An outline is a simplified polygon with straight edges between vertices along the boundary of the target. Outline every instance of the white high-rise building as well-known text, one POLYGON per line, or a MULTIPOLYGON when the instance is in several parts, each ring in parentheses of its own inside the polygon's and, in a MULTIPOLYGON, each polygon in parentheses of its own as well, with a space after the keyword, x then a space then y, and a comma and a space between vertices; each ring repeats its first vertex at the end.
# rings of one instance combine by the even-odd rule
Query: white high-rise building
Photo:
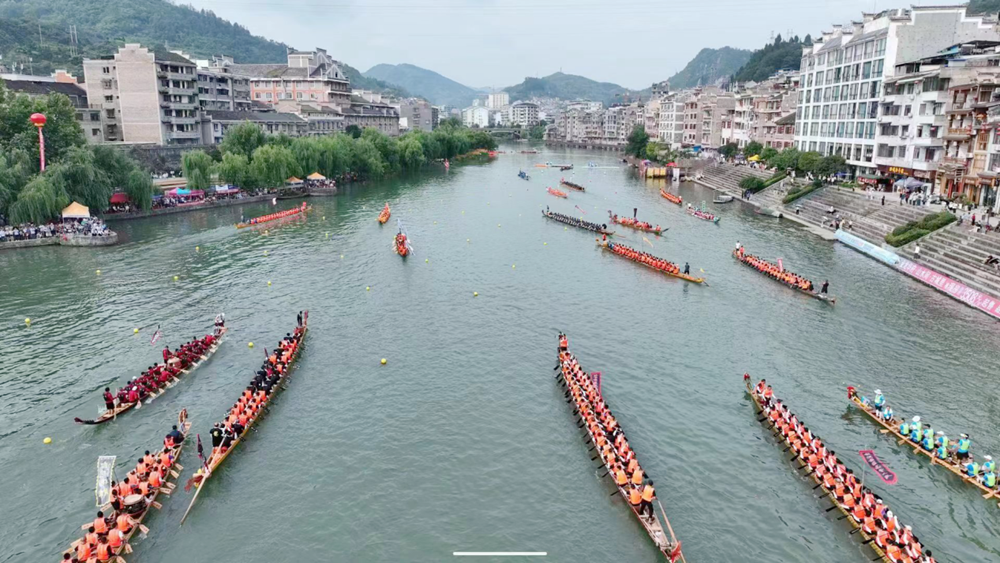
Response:
POLYGON ((510 100, 508 92, 500 92, 488 94, 486 106, 491 109, 502 109, 510 105, 510 100))
POLYGON ((794 142, 801 151, 817 151, 824 155, 842 155, 854 174, 872 176, 876 170, 876 137, 879 121, 879 103, 883 93, 882 82, 884 77, 893 75, 897 65, 929 56, 948 46, 976 40, 995 40, 998 36, 996 18, 967 15, 965 4, 954 6, 921 6, 863 14, 863 20, 848 26, 835 25, 810 47, 805 47, 801 64, 801 77, 794 142))

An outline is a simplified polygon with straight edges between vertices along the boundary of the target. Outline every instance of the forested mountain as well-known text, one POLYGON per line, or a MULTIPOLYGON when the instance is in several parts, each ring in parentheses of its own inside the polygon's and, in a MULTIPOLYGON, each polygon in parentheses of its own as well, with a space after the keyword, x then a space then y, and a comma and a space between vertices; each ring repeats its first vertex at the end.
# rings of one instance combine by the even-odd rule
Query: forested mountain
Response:
POLYGON ((436 72, 409 64, 379 64, 364 72, 365 77, 377 79, 388 84, 397 85, 413 95, 420 96, 435 104, 440 104, 462 108, 471 105, 472 101, 480 92, 448 78, 436 72))
POLYGON ((638 93, 613 83, 599 82, 580 76, 558 72, 542 78, 527 77, 522 83, 504 89, 509 93, 511 101, 529 99, 533 97, 548 97, 566 100, 583 99, 603 102, 607 104, 617 101, 623 101, 628 97, 635 97, 638 93))
MULTIPOLYGON (((46 75, 56 68, 66 68, 80 76, 82 72, 82 59, 111 55, 124 42, 137 42, 152 48, 179 49, 198 57, 207 58, 215 54, 232 55, 238 63, 277 63, 286 61, 287 45, 251 34, 246 28, 217 17, 213 12, 173 4, 164 0, 0 0, 0 55, 4 66, 28 73, 46 75), (77 43, 74 55, 70 37, 70 25, 76 26, 77 43)), ((365 77, 354 68, 344 64, 344 70, 355 87, 385 91, 393 88, 377 80, 365 77)))
POLYGON ((970 0, 968 8, 968 14, 987 14, 992 13, 994 14, 1000 12, 1000 0, 970 0))
POLYGON ((669 78, 670 89, 677 90, 703 85, 710 85, 733 74, 748 61, 753 53, 752 51, 727 47, 717 49, 703 48, 681 71, 669 78))
POLYGON ((736 82, 759 81, 765 80, 779 70, 799 70, 803 46, 812 44, 811 36, 807 35, 802 41, 796 36, 785 42, 779 34, 773 42, 754 52, 747 62, 734 74, 732 80, 736 82))

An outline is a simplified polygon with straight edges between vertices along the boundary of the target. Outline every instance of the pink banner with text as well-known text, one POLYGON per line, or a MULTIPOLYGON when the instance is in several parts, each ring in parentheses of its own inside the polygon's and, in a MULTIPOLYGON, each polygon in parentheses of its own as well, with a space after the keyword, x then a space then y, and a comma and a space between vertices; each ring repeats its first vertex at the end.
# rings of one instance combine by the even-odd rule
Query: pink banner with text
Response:
POLYGON ((942 274, 906 259, 901 258, 896 267, 907 274, 968 305, 997 318, 1000 318, 1000 299, 980 292, 942 274))

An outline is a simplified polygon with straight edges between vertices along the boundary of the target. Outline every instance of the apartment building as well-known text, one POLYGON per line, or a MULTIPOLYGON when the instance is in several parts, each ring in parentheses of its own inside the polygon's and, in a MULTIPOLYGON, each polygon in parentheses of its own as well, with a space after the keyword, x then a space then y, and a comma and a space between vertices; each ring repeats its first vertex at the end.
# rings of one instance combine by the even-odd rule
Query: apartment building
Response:
POLYGON ((659 122, 657 128, 657 137, 658 141, 667 145, 674 149, 680 148, 683 142, 684 128, 683 117, 686 96, 674 93, 660 100, 659 122))
POLYGON ((508 118, 507 123, 508 125, 524 127, 524 128, 531 127, 539 123, 539 105, 533 102, 519 101, 510 105, 508 109, 508 118))
POLYGON ((250 82, 249 78, 232 73, 233 58, 226 55, 216 55, 209 61, 197 61, 198 65, 197 73, 199 105, 204 110, 249 111, 252 106, 252 98, 250 82))
POLYGON ((801 86, 798 104, 801 108, 795 123, 794 143, 802 151, 817 151, 824 155, 838 154, 845 158, 854 176, 873 178, 877 168, 875 157, 880 105, 884 79, 893 76, 898 65, 932 55, 947 46, 977 40, 994 40, 998 37, 995 17, 967 16, 965 5, 952 6, 921 6, 863 14, 863 19, 848 26, 835 25, 812 45, 803 49, 801 86))
POLYGON ((310 122, 294 114, 269 111, 265 112, 245 111, 214 110, 206 112, 210 118, 211 134, 211 143, 221 143, 225 135, 230 128, 241 123, 249 122, 259 127, 265 134, 272 135, 284 134, 293 137, 306 136, 309 132, 310 122))
POLYGON ((400 120, 406 119, 407 128, 412 131, 420 130, 430 132, 435 126, 433 112, 430 103, 424 100, 412 98, 401 100, 399 106, 399 116, 400 120))
POLYGON ((494 109, 498 110, 503 109, 510 105, 510 98, 508 92, 500 92, 496 93, 492 93, 487 96, 486 103, 486 107, 490 109, 494 109))
POLYGON ((484 128, 490 126, 490 110, 483 106, 471 106, 462 110, 461 117, 463 124, 468 127, 477 127, 484 128))
POLYGON ((104 140, 169 145, 200 144, 202 140, 198 97, 196 64, 173 52, 152 51, 137 44, 127 44, 111 57, 99 59, 88 59, 83 62, 88 101, 93 107, 98 105, 104 113, 104 140))
POLYGON ((662 108, 662 102, 660 98, 653 96, 645 105, 643 111, 643 122, 644 128, 649 137, 654 140, 659 138, 659 129, 660 115, 662 108))
POLYGON ((794 146, 794 141, 800 73, 783 71, 753 87, 752 114, 750 125, 750 137, 764 146, 780 150, 794 146))

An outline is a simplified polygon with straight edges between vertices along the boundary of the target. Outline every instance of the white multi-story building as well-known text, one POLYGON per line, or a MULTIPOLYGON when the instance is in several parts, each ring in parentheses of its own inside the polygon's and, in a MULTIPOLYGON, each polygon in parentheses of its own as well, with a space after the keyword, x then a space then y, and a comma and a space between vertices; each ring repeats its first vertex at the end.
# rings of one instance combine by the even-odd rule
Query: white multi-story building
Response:
POLYGON ((539 108, 538 104, 531 102, 519 101, 510 105, 508 109, 508 125, 527 127, 531 127, 538 124, 539 120, 539 108))
POLYGON ((953 6, 914 6, 908 9, 894 9, 875 14, 863 14, 863 20, 848 26, 835 25, 811 46, 804 48, 801 69, 802 76, 794 141, 799 150, 842 155, 854 174, 872 176, 876 170, 875 153, 880 99, 883 79, 894 74, 897 65, 932 55, 947 46, 975 40, 993 40, 997 38, 996 19, 966 15, 966 5, 953 6))
POLYGON ((500 92, 496 93, 492 93, 487 96, 486 107, 493 109, 502 109, 507 107, 510 103, 509 93, 505 92, 500 92))
POLYGON ((680 148, 683 142, 683 125, 684 103, 685 97, 677 94, 672 94, 660 100, 659 123, 657 129, 659 142, 669 145, 673 149, 680 148))
POLYGON ((603 105, 602 102, 578 100, 566 103, 566 111, 577 109, 585 111, 599 111, 603 109, 603 105))
POLYGON ((482 128, 489 127, 490 123, 490 110, 483 106, 472 106, 462 110, 461 112, 463 124, 468 127, 478 127, 482 128))

